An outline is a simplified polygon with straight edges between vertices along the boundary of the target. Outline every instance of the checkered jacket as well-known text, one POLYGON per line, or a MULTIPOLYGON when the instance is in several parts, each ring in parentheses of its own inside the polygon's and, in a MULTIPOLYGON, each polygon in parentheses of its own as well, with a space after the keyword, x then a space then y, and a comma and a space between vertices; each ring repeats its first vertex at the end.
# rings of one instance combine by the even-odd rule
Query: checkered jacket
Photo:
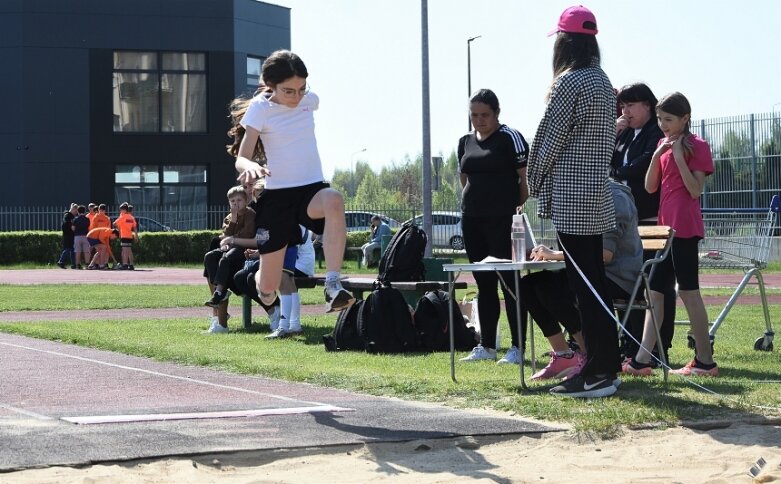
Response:
POLYGON ((615 140, 615 118, 616 98, 609 80, 597 63, 588 67, 566 72, 556 79, 551 89, 550 99, 535 136, 529 155, 527 173, 530 195, 537 198, 539 217, 552 218, 555 229, 559 232, 576 235, 590 235, 604 233, 613 229, 615 225, 614 205, 608 183, 608 176, 615 140))

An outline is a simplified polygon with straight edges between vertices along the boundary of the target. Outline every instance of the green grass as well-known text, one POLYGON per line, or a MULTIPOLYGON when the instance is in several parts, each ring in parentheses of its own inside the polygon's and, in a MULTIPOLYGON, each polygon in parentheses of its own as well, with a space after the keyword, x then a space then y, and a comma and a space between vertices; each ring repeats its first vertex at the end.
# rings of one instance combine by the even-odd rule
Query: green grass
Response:
MULTIPOLYGON (((448 353, 377 356, 357 352, 329 353, 324 351, 322 336, 332 331, 335 315, 304 316, 305 335, 297 338, 271 341, 262 337, 267 327, 256 325, 250 333, 240 329, 213 338, 200 333, 206 328, 206 319, 79 321, 24 323, 0 323, 1 331, 187 364, 208 366, 245 374, 259 375, 372 394, 443 403, 458 407, 488 408, 553 422, 566 422, 581 430, 591 430, 610 435, 621 425, 635 425, 659 422, 673 424, 681 420, 741 418, 780 411, 758 409, 751 405, 781 407, 777 353, 754 352, 752 342, 764 332, 761 306, 736 306, 718 332, 715 356, 721 367, 722 377, 697 380, 727 398, 722 399, 705 393, 672 376, 668 385, 662 383, 661 376, 649 379, 626 377, 617 398, 587 401, 556 398, 548 395, 544 385, 532 384, 533 393, 519 392, 517 367, 498 366, 491 363, 457 363, 458 384, 450 381, 448 353), (776 380, 776 383, 759 383, 763 380, 776 380)), ((678 328, 671 359, 674 366, 680 366, 691 358, 691 350, 686 348, 685 329, 678 328)), ((170 303, 172 290, 184 301, 196 300, 197 305, 202 304, 201 298, 188 295, 187 289, 203 295, 205 288, 172 288, 164 288, 170 303)), ((136 295, 135 306, 147 307, 157 300, 147 292, 131 293, 136 295)), ((317 289, 302 291, 306 301, 314 298, 319 305, 321 296, 317 289)), ((547 349, 541 334, 536 331, 537 355, 547 349)), ((507 323, 502 321, 503 347, 510 345, 507 323)), ((93 307, 100 298, 82 299, 82 308, 93 307)), ((122 287, 126 294, 113 302, 128 299, 133 287, 122 287)), ((781 306, 772 306, 771 314, 779 314, 781 306)), ((0 292, 0 301, 6 301, 8 293, 0 292)), ((709 307, 712 318, 720 308, 709 307)), ((538 357, 538 365, 545 365, 544 358, 538 357)), ((70 287, 58 288, 70 295, 70 287)), ((110 286, 102 286, 102 290, 115 290, 110 286)), ((19 290, 6 285, 1 289, 19 290)), ((100 290, 92 286, 90 292, 100 290)))

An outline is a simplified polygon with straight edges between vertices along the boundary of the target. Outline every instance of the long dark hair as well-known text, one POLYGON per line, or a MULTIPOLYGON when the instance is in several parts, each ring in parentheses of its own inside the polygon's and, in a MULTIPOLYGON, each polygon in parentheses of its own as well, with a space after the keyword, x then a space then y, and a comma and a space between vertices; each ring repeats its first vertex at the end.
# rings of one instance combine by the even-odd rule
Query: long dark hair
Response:
POLYGON ((656 113, 663 112, 679 117, 688 115, 689 117, 683 131, 683 135, 681 141, 686 160, 693 154, 693 143, 691 139, 692 135, 690 128, 691 126, 691 106, 687 98, 681 92, 672 92, 662 97, 658 102, 656 109, 656 113))
POLYGON ((270 55, 263 63, 261 73, 261 78, 264 85, 273 87, 282 82, 292 77, 296 76, 306 79, 308 76, 307 68, 301 58, 296 54, 288 50, 277 50, 270 55))
POLYGON ((553 60, 553 77, 556 78, 564 72, 579 69, 591 65, 595 60, 598 65, 601 59, 598 43, 595 36, 590 34, 559 32, 554 45, 553 60))
MULTIPOLYGON (((229 107, 230 117, 232 125, 227 134, 234 141, 230 144, 226 145, 227 151, 234 158, 238 156, 240 145, 246 132, 245 128, 240 123, 241 119, 243 118, 251 101, 251 98, 244 97, 240 97, 233 100, 229 107)), ((259 136, 253 154, 253 160, 257 161, 261 164, 265 164, 266 160, 264 147, 259 136)), ((262 85, 255 94, 263 92, 266 88, 262 85)))

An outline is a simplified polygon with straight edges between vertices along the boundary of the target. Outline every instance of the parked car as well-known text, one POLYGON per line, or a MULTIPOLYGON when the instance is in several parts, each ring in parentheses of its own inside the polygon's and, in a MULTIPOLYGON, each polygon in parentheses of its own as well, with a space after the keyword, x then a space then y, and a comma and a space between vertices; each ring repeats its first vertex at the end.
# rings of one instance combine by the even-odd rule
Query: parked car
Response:
MULTIPOLYGON (((432 233, 428 235, 433 247, 448 247, 454 250, 464 250, 464 242, 461 227, 461 212, 434 211, 432 214, 432 233)), ((404 223, 411 222, 420 227, 423 227, 423 216, 420 215, 404 223)))
POLYGON ((173 231, 170 227, 161 223, 156 220, 146 217, 140 216, 136 216, 135 218, 138 225, 138 232, 168 232, 173 231))
POLYGON ((392 228, 396 228, 400 227, 399 222, 389 217, 382 214, 376 214, 372 212, 356 211, 346 211, 345 215, 347 230, 348 232, 355 231, 363 231, 370 230, 371 222, 371 218, 375 215, 379 215, 382 221, 389 225, 392 228))

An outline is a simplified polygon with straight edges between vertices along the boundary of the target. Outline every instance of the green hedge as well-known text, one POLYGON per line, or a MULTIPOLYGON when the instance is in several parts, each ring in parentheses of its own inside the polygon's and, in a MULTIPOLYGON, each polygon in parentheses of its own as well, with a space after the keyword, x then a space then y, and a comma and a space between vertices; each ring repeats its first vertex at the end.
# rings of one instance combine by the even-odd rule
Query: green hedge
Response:
MULTIPOLYGON (((184 232, 170 232, 142 233, 138 243, 134 243, 133 250, 135 260, 140 263, 201 263, 212 238, 220 233, 216 231, 186 231, 184 232)), ((61 232, 41 231, 26 231, 24 232, 0 232, 0 265, 4 265, 27 262, 38 263, 50 263, 56 260, 62 250, 61 245, 62 237, 61 232)), ((348 232, 346 247, 358 247, 369 241, 370 231, 348 232)), ((119 260, 120 252, 119 240, 117 239, 111 244, 114 254, 119 260)))

